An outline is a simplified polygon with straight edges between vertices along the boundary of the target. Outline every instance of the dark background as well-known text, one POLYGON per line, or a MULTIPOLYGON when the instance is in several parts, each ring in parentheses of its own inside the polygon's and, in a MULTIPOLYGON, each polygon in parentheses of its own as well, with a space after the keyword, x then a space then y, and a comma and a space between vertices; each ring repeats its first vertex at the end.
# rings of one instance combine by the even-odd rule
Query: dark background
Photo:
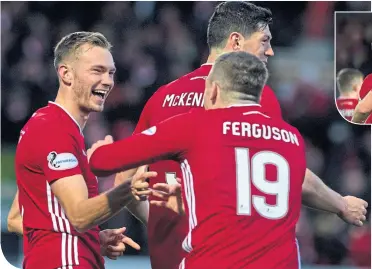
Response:
MULTIPOLYGON (((55 98, 58 87, 57 78, 53 66, 53 48, 60 38, 73 31, 98 31, 104 34, 114 46, 113 53, 117 68, 116 86, 107 101, 104 113, 91 115, 84 132, 87 146, 111 133, 117 140, 130 135, 145 103, 158 87, 173 80, 197 67, 206 60, 208 53, 206 42, 207 22, 217 2, 1 2, 1 60, 2 68, 1 87, 2 189, 1 193, 2 249, 8 260, 17 265, 21 262, 21 238, 6 232, 6 218, 15 190, 15 181, 13 165, 14 153, 20 130, 33 112, 55 98)), ((356 195, 370 202, 371 140, 369 127, 352 125, 344 121, 336 110, 334 102, 334 10, 371 10, 370 2, 258 2, 256 4, 271 8, 274 16, 272 31, 275 56, 269 60, 270 84, 279 97, 285 118, 299 129, 306 139, 308 166, 323 179, 327 184, 342 194, 356 195)), ((345 265, 362 265, 370 267, 370 223, 357 229, 346 225, 335 216, 303 208, 297 231, 303 264, 345 265)), ((371 16, 353 16, 342 20, 337 28, 337 40, 342 40, 343 50, 337 53, 337 69, 352 65, 368 73, 372 72, 370 44, 372 40, 371 16)), ((101 227, 115 228, 124 225, 128 227, 128 234, 142 246, 141 254, 147 255, 145 228, 127 212, 123 212, 101 227)), ((112 186, 112 178, 100 179, 100 189, 105 190, 112 186)), ((139 254, 130 249, 127 254, 139 254)))

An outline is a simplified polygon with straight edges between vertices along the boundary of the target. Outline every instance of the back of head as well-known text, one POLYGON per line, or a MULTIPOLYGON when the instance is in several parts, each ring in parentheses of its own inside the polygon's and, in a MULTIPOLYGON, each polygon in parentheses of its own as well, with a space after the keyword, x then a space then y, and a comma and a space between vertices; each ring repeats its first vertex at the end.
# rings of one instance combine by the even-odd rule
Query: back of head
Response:
POLYGON ((68 59, 74 60, 78 59, 79 50, 82 46, 87 44, 90 45, 104 48, 111 51, 112 45, 108 41, 101 33, 95 32, 74 32, 63 37, 57 44, 54 50, 54 66, 57 71, 59 64, 68 59))
POLYGON ((215 48, 220 48, 224 47, 227 39, 232 32, 237 32, 247 37, 256 32, 263 29, 272 23, 272 14, 270 10, 255 5, 251 3, 240 1, 232 1, 230 2, 223 2, 216 7, 214 12, 209 21, 207 33, 207 42, 210 49, 215 48))
POLYGON ((259 102, 261 96, 262 90, 266 83, 268 78, 268 71, 265 64, 255 56, 246 52, 240 51, 238 52, 231 52, 223 54, 219 57, 217 59, 213 67, 209 77, 210 81, 215 83, 220 87, 222 101, 226 102, 233 101, 246 101, 259 102))
POLYGON ((358 92, 361 86, 363 79, 364 76, 359 70, 351 68, 347 68, 343 69, 338 72, 336 80, 337 80, 337 86, 341 95, 344 95, 349 94, 354 92, 358 92))

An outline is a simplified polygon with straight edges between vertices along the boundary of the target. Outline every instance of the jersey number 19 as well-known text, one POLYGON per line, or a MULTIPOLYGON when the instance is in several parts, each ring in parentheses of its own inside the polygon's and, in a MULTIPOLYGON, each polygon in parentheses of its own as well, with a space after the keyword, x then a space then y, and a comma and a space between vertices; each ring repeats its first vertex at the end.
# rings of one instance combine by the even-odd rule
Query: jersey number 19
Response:
POLYGON ((251 158, 249 154, 249 149, 245 148, 235 148, 236 173, 237 187, 237 215, 251 215, 252 205, 260 216, 270 219, 279 219, 284 217, 288 211, 288 206, 289 190, 290 186, 289 182, 290 170, 289 165, 286 159, 278 153, 270 151, 264 151, 258 152, 251 158), (257 189, 263 193, 276 196, 276 205, 271 205, 267 204, 264 196, 256 195, 251 195, 251 184, 253 184, 257 189), (266 165, 270 164, 273 165, 277 168, 277 181, 273 182, 266 179, 266 165))

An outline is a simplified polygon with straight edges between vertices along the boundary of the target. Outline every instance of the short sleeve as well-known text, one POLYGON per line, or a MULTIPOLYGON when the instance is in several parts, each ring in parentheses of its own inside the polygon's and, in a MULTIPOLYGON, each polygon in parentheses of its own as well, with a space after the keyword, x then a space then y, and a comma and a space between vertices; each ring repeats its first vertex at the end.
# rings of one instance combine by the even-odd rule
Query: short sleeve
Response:
POLYGON ((80 167, 79 160, 83 150, 79 145, 77 139, 70 134, 66 132, 56 132, 52 135, 42 137, 40 155, 41 167, 49 183, 50 183, 61 178, 67 177, 79 174, 83 174, 80 167))
POLYGON ((275 94, 272 89, 268 86, 266 85, 263 90, 260 103, 264 112, 269 116, 273 118, 282 119, 282 113, 280 105, 278 100, 275 94))

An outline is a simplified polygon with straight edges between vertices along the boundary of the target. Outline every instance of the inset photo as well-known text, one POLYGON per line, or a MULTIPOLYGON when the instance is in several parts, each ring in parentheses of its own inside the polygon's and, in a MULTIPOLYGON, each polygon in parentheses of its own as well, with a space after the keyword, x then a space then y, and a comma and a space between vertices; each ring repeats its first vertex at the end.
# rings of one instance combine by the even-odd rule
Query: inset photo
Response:
POLYGON ((335 95, 337 108, 341 116, 346 120, 352 123, 366 125, 372 124, 372 30, 372 12, 335 12, 335 95))

